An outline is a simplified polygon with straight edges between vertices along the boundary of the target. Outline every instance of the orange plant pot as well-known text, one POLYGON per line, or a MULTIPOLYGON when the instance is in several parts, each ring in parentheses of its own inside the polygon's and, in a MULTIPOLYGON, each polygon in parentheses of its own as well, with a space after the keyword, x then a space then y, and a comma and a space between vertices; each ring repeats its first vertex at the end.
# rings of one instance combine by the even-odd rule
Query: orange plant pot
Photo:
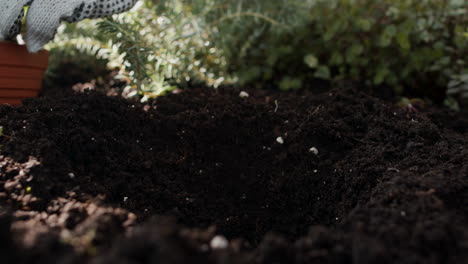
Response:
POLYGON ((0 104, 20 105, 23 99, 31 97, 36 97, 42 87, 42 84, 44 73, 48 66, 48 61, 49 55, 47 51, 42 51, 32 54, 27 51, 26 46, 8 42, 0 42, 0 104))

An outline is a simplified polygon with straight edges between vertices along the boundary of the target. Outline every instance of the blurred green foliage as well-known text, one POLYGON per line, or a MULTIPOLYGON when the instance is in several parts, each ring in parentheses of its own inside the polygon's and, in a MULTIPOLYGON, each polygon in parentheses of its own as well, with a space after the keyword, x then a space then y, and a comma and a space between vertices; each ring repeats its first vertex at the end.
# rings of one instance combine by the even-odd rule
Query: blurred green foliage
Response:
POLYGON ((89 21, 61 26, 55 42, 50 45, 53 54, 59 54, 63 57, 86 53, 108 61, 110 66, 118 66, 132 81, 132 88, 139 87, 144 98, 156 96, 175 87, 183 87, 195 84, 205 84, 216 87, 223 84, 234 84, 258 87, 268 84, 279 89, 286 90, 310 86, 317 80, 325 80, 332 83, 350 80, 372 87, 387 87, 400 94, 408 90, 417 91, 423 95, 431 95, 432 90, 442 91, 443 96, 448 88, 451 96, 459 98, 468 95, 467 67, 468 49, 468 14, 466 0, 278 0, 146 0, 132 11, 101 22, 89 21), (97 31, 96 23, 101 23, 97 31))
POLYGON ((379 1, 367 0, 342 0, 314 1, 307 27, 299 28, 291 37, 292 41, 283 42, 275 47, 286 49, 293 43, 289 56, 285 56, 286 61, 273 67, 278 72, 288 73, 292 77, 302 81, 309 80, 313 77, 328 79, 333 81, 354 80, 372 87, 391 87, 398 95, 409 89, 429 96, 441 89, 444 91, 451 80, 467 70, 468 43, 463 34, 468 27, 468 15, 466 0, 426 0, 422 1, 402 0, 383 0, 379 1), (310 72, 298 66, 290 70, 301 58, 309 66, 310 72), (437 91, 426 91, 430 89, 437 91))

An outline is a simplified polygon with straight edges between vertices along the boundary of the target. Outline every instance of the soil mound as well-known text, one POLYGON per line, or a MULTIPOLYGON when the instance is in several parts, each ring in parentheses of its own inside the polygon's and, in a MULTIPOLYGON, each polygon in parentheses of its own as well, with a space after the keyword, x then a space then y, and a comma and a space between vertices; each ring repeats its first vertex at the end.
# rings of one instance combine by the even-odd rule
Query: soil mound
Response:
MULTIPOLYGON (((32 256, 48 259, 54 254, 63 261, 103 263, 273 263, 463 263, 468 261, 468 156, 465 118, 456 125, 457 114, 439 111, 411 114, 365 94, 352 90, 337 90, 321 95, 278 94, 255 91, 247 98, 240 97, 238 91, 189 90, 182 93, 163 97, 145 106, 95 93, 78 94, 62 98, 42 98, 25 101, 23 107, 0 107, 0 124, 4 127, 1 139, 0 204, 11 209, 11 237, 16 236, 17 249, 27 247, 32 256), (37 249, 43 239, 50 241, 49 246, 37 249), (224 250, 215 250, 220 244, 224 250)), ((24 254, 22 262, 28 263, 30 255, 24 254)), ((9 233, 3 226, 0 233, 9 233)))

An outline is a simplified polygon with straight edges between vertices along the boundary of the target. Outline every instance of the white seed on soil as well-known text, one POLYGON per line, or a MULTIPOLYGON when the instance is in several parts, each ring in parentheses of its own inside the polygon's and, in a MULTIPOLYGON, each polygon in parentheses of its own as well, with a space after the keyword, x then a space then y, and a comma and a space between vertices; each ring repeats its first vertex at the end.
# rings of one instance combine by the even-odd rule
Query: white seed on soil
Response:
POLYGON ((74 173, 69 173, 68 175, 71 179, 75 178, 75 177, 74 173))
POLYGON ((284 144, 284 139, 281 137, 277 137, 276 140, 279 144, 284 144))
POLYGON ((407 215, 405 211, 401 211, 401 214, 400 212, 401 216, 405 217, 407 215))
POLYGON ((126 202, 128 199, 128 197, 123 197, 123 202, 126 202))
POLYGON ((210 247, 213 249, 224 249, 228 247, 229 243, 229 242, 224 236, 218 235, 212 239, 210 243, 210 247))
POLYGON ((247 92, 243 91, 241 91, 239 95, 239 97, 244 98, 250 97, 249 96, 249 94, 247 92))
POLYGON ((318 155, 319 153, 318 149, 315 147, 313 147, 309 149, 309 152, 313 153, 314 155, 318 155))

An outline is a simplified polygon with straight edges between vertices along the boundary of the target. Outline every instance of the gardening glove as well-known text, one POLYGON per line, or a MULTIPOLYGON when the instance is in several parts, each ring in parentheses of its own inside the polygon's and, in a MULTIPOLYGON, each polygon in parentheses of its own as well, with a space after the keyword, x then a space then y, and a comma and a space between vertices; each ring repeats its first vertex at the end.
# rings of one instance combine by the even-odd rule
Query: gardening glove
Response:
POLYGON ((24 15, 24 6, 29 6, 26 19, 27 26, 25 39, 29 52, 36 52, 42 49, 44 45, 53 39, 59 26, 62 21, 75 22, 88 18, 100 18, 127 11, 134 6, 137 0, 0 0, 0 40, 14 39, 21 31, 21 22, 24 15))

